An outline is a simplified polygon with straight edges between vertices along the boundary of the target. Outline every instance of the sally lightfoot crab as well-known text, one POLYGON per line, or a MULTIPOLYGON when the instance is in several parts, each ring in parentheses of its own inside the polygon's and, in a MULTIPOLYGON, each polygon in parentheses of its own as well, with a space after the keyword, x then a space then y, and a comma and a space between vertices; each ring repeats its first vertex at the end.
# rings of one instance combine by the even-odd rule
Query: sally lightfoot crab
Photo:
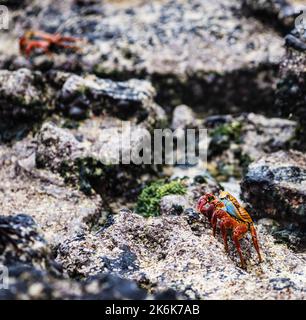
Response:
POLYGON ((249 230, 251 234, 253 243, 258 255, 259 261, 260 263, 262 261, 255 228, 252 219, 248 213, 230 193, 226 192, 221 192, 219 197, 209 193, 206 194, 199 199, 197 206, 197 210, 208 218, 211 221, 214 237, 216 232, 217 222, 220 221, 220 227, 226 252, 228 252, 227 235, 228 230, 232 230, 232 238, 241 260, 241 265, 244 269, 246 265, 243 256, 239 240, 245 236, 249 230))
POLYGON ((76 50, 80 48, 75 44, 80 41, 80 39, 72 37, 67 36, 63 36, 59 33, 51 34, 39 31, 34 31, 30 30, 32 31, 27 31, 24 35, 19 38, 19 44, 20 52, 28 57, 32 52, 33 50, 38 49, 42 50, 43 52, 48 54, 59 48, 64 48, 74 50, 76 50))

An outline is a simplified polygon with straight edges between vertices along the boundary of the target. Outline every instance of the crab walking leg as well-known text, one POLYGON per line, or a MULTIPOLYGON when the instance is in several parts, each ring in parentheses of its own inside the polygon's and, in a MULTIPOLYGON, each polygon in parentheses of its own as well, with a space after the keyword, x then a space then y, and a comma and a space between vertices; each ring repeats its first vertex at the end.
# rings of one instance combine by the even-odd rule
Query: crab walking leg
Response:
POLYGON ((250 225, 250 230, 252 238, 253 243, 256 250, 259 258, 259 262, 262 262, 262 260, 259 247, 258 242, 258 240, 256 230, 253 224, 250 225))
POLYGON ((245 235, 248 230, 248 226, 246 224, 242 224, 242 223, 240 224, 234 228, 232 237, 235 245, 240 257, 242 267, 245 268, 245 262, 243 257, 239 240, 245 235))
POLYGON ((212 215, 211 219, 211 223, 213 230, 213 235, 215 238, 216 232, 217 223, 218 219, 222 218, 223 214, 224 213, 220 210, 216 210, 212 215))
POLYGON ((226 229, 227 222, 228 221, 224 220, 220 222, 220 227, 224 243, 224 247, 226 252, 228 253, 228 249, 227 236, 227 227, 226 229))
POLYGON ((49 42, 45 41, 30 41, 28 45, 26 47, 25 52, 26 56, 29 56, 34 48, 41 48, 46 54, 49 50, 49 42))

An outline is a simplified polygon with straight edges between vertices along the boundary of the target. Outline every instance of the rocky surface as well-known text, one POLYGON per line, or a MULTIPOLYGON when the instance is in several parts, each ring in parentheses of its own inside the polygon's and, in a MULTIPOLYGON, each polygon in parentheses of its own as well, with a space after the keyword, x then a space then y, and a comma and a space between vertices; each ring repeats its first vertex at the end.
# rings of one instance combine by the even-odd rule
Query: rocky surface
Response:
POLYGON ((284 246, 275 244, 273 239, 262 227, 258 228, 259 237, 264 259, 263 264, 258 264, 257 258, 249 240, 243 241, 243 249, 248 259, 248 268, 244 271, 239 266, 239 260, 232 246, 230 255, 225 254, 221 238, 213 238, 208 223, 202 222, 200 217, 195 213, 191 220, 192 210, 178 216, 163 216, 146 219, 130 212, 122 212, 115 217, 114 223, 103 232, 94 234, 84 234, 80 237, 68 240, 60 246, 57 259, 70 274, 77 274, 81 277, 85 277, 105 271, 117 273, 127 278, 133 278, 153 292, 158 289, 170 287, 181 292, 185 297, 200 299, 305 299, 305 255, 295 254, 284 246))
POLYGON ((305 172, 306 158, 302 153, 294 151, 285 152, 281 151, 263 157, 249 166, 247 173, 242 184, 244 196, 247 200, 251 202, 258 212, 274 217, 278 217, 281 219, 285 217, 301 223, 305 223, 306 214, 305 207, 305 181, 306 177, 305 172))
POLYGON ((305 125, 306 121, 305 106, 306 106, 305 99, 305 77, 306 55, 305 56, 306 48, 306 38, 301 35, 297 30, 295 30, 286 37, 287 49, 287 53, 282 62, 280 68, 280 78, 278 85, 276 104, 281 112, 283 116, 289 116, 299 121, 299 129, 295 146, 304 149, 305 147, 305 125))
POLYGON ((267 22, 271 25, 273 25, 281 31, 290 31, 294 25, 295 18, 301 13, 303 8, 305 8, 304 0, 242 0, 248 9, 250 9, 252 13, 255 13, 258 18, 267 22), (277 20, 278 24, 275 23, 277 20))
MULTIPOLYGON (((290 237, 290 228, 293 234, 293 244, 299 244, 299 242, 305 242, 306 211, 305 206, 306 200, 305 185, 305 172, 306 158, 302 153, 295 151, 284 152, 280 151, 262 158, 250 165, 246 174, 242 182, 242 194, 245 200, 249 202, 256 213, 261 217, 269 217, 274 219, 282 225, 287 227, 287 238, 290 237)), ((286 234, 283 235, 285 239, 286 234)))
POLYGON ((68 236, 71 236, 84 229, 88 229, 93 221, 99 217, 103 203, 101 197, 95 194, 87 198, 82 192, 75 188, 65 185, 63 178, 58 174, 54 174, 49 171, 37 169, 35 163, 35 144, 32 140, 27 141, 23 140, 15 145, 13 149, 2 146, 0 148, 0 212, 5 215, 15 215, 19 213, 24 213, 29 215, 35 219, 43 231, 44 236, 52 245, 56 245, 68 236))
POLYGON ((203 109, 230 110, 239 108, 245 110, 248 104, 250 111, 253 107, 272 105, 271 94, 274 90, 276 66, 283 53, 281 38, 270 28, 263 25, 254 18, 245 16, 240 1, 222 0, 207 2, 199 0, 185 1, 148 1, 134 2, 131 8, 129 1, 106 1, 81 5, 72 0, 63 2, 46 0, 33 2, 26 12, 14 11, 15 21, 14 29, 9 33, 12 38, 18 37, 28 28, 43 30, 52 33, 57 32, 83 38, 86 42, 78 52, 68 56, 64 53, 51 57, 35 57, 30 64, 23 58, 4 59, 2 63, 11 69, 21 65, 32 66, 43 70, 53 68, 78 72, 82 70, 93 72, 106 78, 127 79, 131 77, 145 77, 151 80, 158 91, 158 102, 174 106, 181 103, 197 105, 203 109))
POLYGON ((16 71, 0 70, 0 115, 1 119, 0 130, 0 141, 5 141, 10 139, 11 137, 10 131, 14 132, 17 131, 17 136, 23 136, 23 131, 27 131, 25 125, 35 123, 45 116, 52 107, 49 103, 49 99, 50 91, 45 84, 42 74, 39 72, 33 72, 28 69, 24 68, 16 71))
POLYGON ((138 299, 175 299, 180 296, 173 291, 167 290, 159 292, 154 296, 149 295, 144 289, 139 288, 136 283, 113 275, 102 274, 89 278, 82 282, 67 279, 63 276, 61 267, 53 260, 50 248, 47 243, 41 235, 38 227, 35 222, 30 216, 23 214, 12 216, 0 216, 0 267, 5 266, 7 270, 1 269, 3 275, 0 291, 0 300, 6 299, 10 300, 17 299, 21 300, 54 299, 81 299, 85 300, 106 299, 138 299))
POLYGON ((164 112, 159 106, 155 104, 153 100, 156 94, 155 90, 149 82, 136 79, 132 79, 125 82, 115 82, 108 79, 103 79, 90 75, 83 77, 72 74, 71 75, 58 73, 50 77, 57 79, 60 77, 65 79, 62 86, 58 103, 59 107, 63 110, 66 115, 77 120, 86 118, 90 114, 98 115, 106 112, 115 115, 123 120, 130 120, 135 119, 136 123, 146 120, 153 122, 153 124, 164 117, 164 112))
POLYGON ((37 147, 36 160, 39 167, 44 168, 48 168, 64 177, 66 182, 79 187, 85 194, 91 194, 94 190, 100 194, 110 194, 114 196, 124 195, 129 192, 131 197, 133 192, 132 188, 140 184, 142 175, 148 173, 157 174, 151 162, 143 163, 142 157, 137 158, 141 162, 137 165, 132 162, 145 145, 144 137, 148 137, 149 131, 140 126, 132 126, 129 122, 125 123, 115 118, 94 118, 84 122, 76 129, 71 130, 60 128, 51 123, 45 123, 37 135, 37 147), (121 164, 122 157, 133 163, 121 164))
POLYGON ((306 299, 305 245, 306 241, 305 195, 306 160, 304 154, 291 149, 305 149, 305 36, 296 28, 283 38, 291 30, 301 0, 225 0, 91 1, 28 0, 20 2, 0 1, 10 7, 11 25, 0 34, 0 212, 0 266, 8 267, 8 289, 0 289, 0 299, 306 299), (258 234, 263 260, 260 265, 249 235, 240 240, 247 263, 246 269, 242 269, 233 242, 229 240, 230 252, 225 253, 219 230, 213 238, 210 223, 194 209, 200 196, 208 192, 218 194, 222 188, 236 196, 252 215, 258 234), (143 147, 154 130, 168 127, 183 134, 188 129, 209 129, 208 166, 202 158, 196 164, 160 165, 145 162, 150 143, 143 147), (78 37, 77 50, 60 48, 53 44, 48 54, 37 48, 28 58, 18 52, 18 38, 30 29, 78 37), (118 152, 124 157, 123 163, 117 160, 118 152))
POLYGON ((60 269, 53 260, 51 255, 51 251, 45 240, 41 235, 38 227, 32 217, 24 214, 20 214, 13 216, 0 216, 0 262, 1 266, 12 267, 16 268, 18 266, 20 267, 25 266, 34 267, 38 270, 48 270, 51 274, 56 274, 60 273, 60 269))
POLYGON ((287 148, 295 137, 297 129, 297 122, 279 118, 268 118, 254 113, 250 113, 235 117, 230 115, 224 116, 213 116, 207 118, 205 124, 209 129, 210 139, 208 153, 208 157, 210 161, 209 168, 213 175, 217 177, 221 180, 226 180, 230 177, 235 176, 239 179, 249 164, 264 155, 287 148))

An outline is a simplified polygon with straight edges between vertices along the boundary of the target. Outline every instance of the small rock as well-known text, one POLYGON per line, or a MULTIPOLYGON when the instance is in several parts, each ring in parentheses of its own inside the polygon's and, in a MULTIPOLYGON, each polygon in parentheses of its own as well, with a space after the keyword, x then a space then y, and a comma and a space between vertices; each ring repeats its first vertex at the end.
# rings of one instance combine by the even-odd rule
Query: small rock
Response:
POLYGON ((264 216, 273 218, 280 222, 287 220, 304 224, 306 223, 306 210, 305 206, 306 200, 306 158, 302 153, 295 151, 284 152, 283 150, 263 157, 249 166, 248 170, 242 182, 242 194, 244 199, 250 203, 259 216, 264 216))
POLYGON ((179 129, 183 129, 192 128, 196 127, 196 121, 195 116, 193 110, 189 107, 185 105, 180 105, 175 108, 173 112, 171 128, 174 130, 179 129))
POLYGON ((187 201, 186 197, 179 195, 167 195, 162 198, 160 202, 160 214, 169 215, 178 215, 182 214, 185 209, 188 205, 188 201, 187 201))

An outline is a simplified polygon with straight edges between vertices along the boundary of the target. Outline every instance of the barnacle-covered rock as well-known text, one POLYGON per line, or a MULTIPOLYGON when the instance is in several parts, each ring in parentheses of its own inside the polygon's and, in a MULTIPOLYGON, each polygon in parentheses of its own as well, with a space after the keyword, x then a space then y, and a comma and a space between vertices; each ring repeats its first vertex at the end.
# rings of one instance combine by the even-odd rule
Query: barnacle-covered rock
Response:
POLYGON ((268 118, 258 114, 250 113, 235 117, 230 115, 224 116, 216 116, 208 117, 204 122, 209 129, 210 143, 209 141, 208 156, 210 163, 209 168, 212 174, 222 180, 226 180, 230 177, 234 176, 239 178, 248 165, 250 163, 262 156, 269 153, 288 148, 291 142, 295 137, 298 124, 294 121, 278 118, 268 118))
POLYGON ((82 277, 98 274, 104 271, 119 274, 125 278, 134 279, 154 292, 166 288, 171 288, 182 293, 186 297, 200 299, 301 299, 305 298, 305 256, 294 253, 283 245, 275 244, 273 239, 262 226, 258 227, 258 233, 264 262, 258 266, 255 252, 252 247, 250 239, 242 240, 243 250, 248 260, 248 271, 242 271, 239 266, 239 259, 230 240, 230 255, 225 254, 222 239, 213 238, 209 222, 203 221, 198 223, 199 218, 189 210, 180 216, 170 215, 146 218, 128 211, 123 211, 114 217, 114 223, 103 231, 93 234, 88 233, 60 244, 57 260, 62 263, 69 273, 82 277), (282 278, 288 278, 289 286, 273 285, 282 278))
POLYGON ((26 139, 17 143, 11 148, 4 146, 0 146, 0 212, 5 215, 15 215, 21 212, 33 217, 40 227, 44 236, 51 244, 55 246, 64 239, 72 236, 85 229, 89 229, 92 223, 99 218, 103 203, 101 197, 95 193, 88 198, 80 191, 76 188, 66 185, 63 178, 59 174, 53 173, 49 170, 45 170, 37 169, 35 161, 36 145, 34 140, 26 139))

